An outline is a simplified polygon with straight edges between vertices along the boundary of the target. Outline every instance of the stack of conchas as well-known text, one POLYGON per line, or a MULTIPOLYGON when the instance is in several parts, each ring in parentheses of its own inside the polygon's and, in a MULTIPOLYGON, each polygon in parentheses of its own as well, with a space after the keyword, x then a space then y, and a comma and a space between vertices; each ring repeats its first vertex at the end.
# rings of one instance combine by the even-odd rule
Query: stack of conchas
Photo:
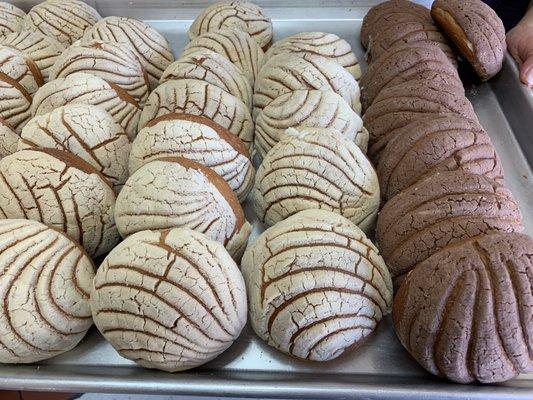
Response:
POLYGON ((500 382, 533 370, 531 328, 532 311, 533 239, 522 234, 521 214, 517 203, 505 185, 501 163, 488 135, 478 121, 471 105, 467 99, 444 38, 430 18, 430 14, 484 80, 501 68, 503 25, 491 9, 479 1, 435 1, 431 11, 407 1, 392 0, 381 4, 370 11, 364 21, 361 36, 363 44, 368 47, 371 63, 361 82, 364 113, 363 119, 370 135, 369 154, 377 166, 384 206, 379 214, 376 232, 378 246, 399 290, 394 302, 393 317, 396 331, 402 343, 415 359, 431 373, 459 382, 500 382))

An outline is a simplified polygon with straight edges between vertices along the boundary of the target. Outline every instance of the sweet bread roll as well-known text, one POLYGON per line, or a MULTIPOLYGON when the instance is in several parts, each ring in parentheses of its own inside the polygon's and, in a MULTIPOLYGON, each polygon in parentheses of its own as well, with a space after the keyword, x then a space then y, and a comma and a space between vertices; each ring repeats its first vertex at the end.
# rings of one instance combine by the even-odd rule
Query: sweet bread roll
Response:
POLYGON ((79 157, 97 169, 111 184, 117 193, 128 178, 128 160, 131 144, 125 132, 106 111, 96 106, 77 104, 71 104, 56 109, 50 113, 35 117, 22 129, 21 138, 18 144, 18 150, 37 148, 53 148, 69 152, 79 157))
POLYGON ((379 185, 375 171, 369 161, 355 143, 333 129, 307 128, 303 127, 298 130, 291 128, 287 130, 287 134, 267 154, 257 172, 256 179, 252 193, 254 208, 259 219, 269 226, 276 224, 297 212, 308 209, 322 209, 336 212, 347 218, 366 232, 372 227, 376 217, 380 200, 379 185))
POLYGON ((240 201, 244 201, 253 184, 255 173, 250 155, 245 145, 241 140, 226 129, 206 118, 185 114, 169 114, 150 121, 145 128, 141 130, 133 143, 129 161, 129 172, 132 174, 145 164, 157 159, 173 156, 186 158, 197 162, 204 166, 211 168, 227 182, 240 201))
POLYGON ((94 39, 107 42, 122 43, 128 44, 130 49, 134 52, 148 76, 151 89, 156 87, 163 72, 174 60, 174 56, 171 48, 166 38, 150 25, 140 20, 134 18, 126 17, 109 16, 100 20, 90 29, 83 35, 82 43, 89 43, 94 39))
POLYGON ((242 269, 248 292, 251 324, 258 336, 274 348, 298 358, 315 361, 328 361, 361 344, 374 330, 382 318, 389 312, 392 301, 392 288, 391 277, 383 260, 375 247, 358 227, 338 214, 323 210, 307 210, 296 214, 270 228, 263 233, 247 249, 242 260, 242 269))
POLYGON ((332 33, 316 32, 303 32, 285 38, 274 43, 266 53, 266 59, 268 60, 277 55, 291 53, 304 54, 308 53, 323 56, 336 62, 345 68, 358 80, 361 76, 361 69, 356 56, 352 50, 351 45, 345 40, 332 33))
POLYGON ((451 86, 459 92, 464 92, 464 88, 456 69, 439 47, 423 42, 415 42, 395 46, 372 62, 360 81, 362 104, 364 111, 370 106, 378 94, 384 89, 406 82, 420 80, 432 81, 432 84, 451 86))
POLYGON ((507 49, 505 32, 505 28, 501 20, 491 7, 479 0, 462 1, 456 0, 437 0, 433 2, 431 14, 435 21, 454 43, 460 52, 468 61, 482 80, 487 80, 499 72, 502 66, 503 59, 507 49))
POLYGON ((1 159, 0 164, 0 210, 5 218, 23 218, 39 221, 64 232, 84 247, 91 256, 98 256, 110 250, 118 242, 119 236, 114 223, 113 211, 115 203, 115 197, 111 186, 96 169, 78 157, 66 152, 53 149, 33 149, 20 151, 1 159))
POLYGON ((141 108, 138 102, 124 90, 118 86, 94 75, 83 73, 74 73, 64 78, 59 78, 49 82, 39 89, 34 96, 31 110, 34 116, 48 113, 59 107, 69 104, 84 104, 97 106, 108 112, 125 131, 131 140, 135 138, 141 112, 141 108))
POLYGON ((211 50, 224 56, 242 70, 252 86, 264 62, 264 53, 261 48, 253 38, 247 33, 243 31, 232 29, 218 29, 216 30, 211 30, 195 38, 188 44, 185 47, 181 57, 187 56, 198 51, 211 50))
POLYGON ((46 0, 34 6, 33 6, 24 19, 23 24, 23 29, 28 30, 37 31, 46 36, 51 37, 64 44, 68 45, 73 43, 82 37, 85 31, 96 23, 101 17, 96 10, 82 1, 78 0, 46 0))
POLYGON ((431 116, 416 121, 404 127, 397 130, 394 136, 380 156, 377 172, 379 177, 382 197, 387 200, 391 198, 412 184, 436 172, 460 169, 470 173, 481 174, 503 184, 503 171, 500 160, 489 137, 479 123, 460 116, 444 114, 440 116, 431 116))
POLYGON ((248 107, 238 98, 212 84, 197 79, 185 79, 174 81, 169 81, 161 85, 152 92, 146 103, 141 115, 139 123, 139 129, 143 128, 153 119, 170 113, 187 114, 205 117, 220 125, 237 136, 250 148, 253 142, 254 126, 248 107))
POLYGON ((19 219, 0 220, 0 267, 2 271, 0 278, 0 296, 4 305, 0 314, 0 328, 2 332, 2 345, 0 351, 0 363, 32 363, 50 358, 70 350, 78 344, 92 324, 89 296, 95 269, 94 265, 83 248, 62 233, 35 221, 19 219))
POLYGON ((0 38, 11 33, 15 32, 19 32, 22 28, 23 20, 26 14, 25 15, 24 11, 13 5, 9 3, 5 2, 0 2, 0 38))
POLYGON ((533 241, 529 236, 513 233, 483 235, 453 246, 446 247, 418 265, 407 277, 395 298, 393 312, 393 318, 396 332, 403 345, 420 364, 431 373, 461 383, 479 382, 486 383, 502 382, 533 371, 531 331, 532 309, 530 305, 533 295, 531 286, 533 241))
POLYGON ((10 125, 4 120, 0 117, 0 158, 4 157, 17 151, 17 148, 20 137, 10 125))
POLYGON ((18 49, 26 57, 35 63, 45 81, 48 81, 50 69, 58 57, 65 50, 65 46, 59 42, 38 32, 25 30, 20 32, 12 33, 4 37, 0 37, 0 44, 18 49))
POLYGON ((435 174, 409 187, 386 203, 379 215, 376 232, 380 250, 393 276, 398 276, 409 271, 418 263, 423 261, 441 249, 469 238, 488 233, 501 232, 520 232, 522 228, 519 208, 510 191, 496 182, 482 175, 470 174, 460 170, 435 174))
POLYGON ((188 32, 189 37, 191 40, 207 32, 214 30, 227 28, 244 31, 250 35, 265 52, 272 42, 273 31, 271 19, 265 14, 262 8, 248 1, 220 1, 206 8, 193 22, 188 32))
POLYGON ((18 133, 20 133, 24 125, 28 122, 31 117, 31 112, 32 96, 18 81, 5 74, 0 74, 0 119, 5 126, 6 124, 18 133))
POLYGON ((369 130, 369 156, 374 159, 378 157, 380 152, 384 149, 390 139, 394 136, 395 130, 425 116, 429 113, 434 114, 446 113, 459 115, 477 121, 477 117, 471 104, 462 92, 456 86, 440 85, 427 80, 419 81, 415 80, 387 88, 381 91, 372 104, 363 115, 364 126, 369 130))
POLYGON ((368 132, 364 129, 362 120, 341 96, 331 91, 311 90, 297 90, 280 96, 266 106, 257 116, 254 143, 254 148, 261 157, 265 157, 268 152, 279 140, 285 133, 286 129, 292 127, 297 129, 301 127, 324 128, 331 128, 337 130, 350 140, 355 142, 366 153, 368 141, 368 132))
POLYGON ((50 72, 50 79, 64 78, 74 73, 82 72, 97 76, 120 87, 139 102, 145 101, 149 94, 149 83, 147 74, 135 54, 128 47, 121 44, 94 40, 88 43, 69 47, 56 61, 50 72))
POLYGON ((209 50, 200 50, 179 59, 167 67, 162 76, 160 82, 163 83, 170 80, 191 79, 201 80, 214 85, 222 89, 240 99, 251 109, 252 103, 252 87, 241 70, 224 56, 209 50))
POLYGON ((281 54, 269 60, 262 69, 256 81, 253 97, 254 117, 272 101, 284 94, 297 90, 319 90, 335 92, 348 102, 356 113, 360 113, 361 109, 359 86, 354 77, 336 62, 321 56, 307 53, 303 55, 288 53, 290 54, 281 54))
POLYGON ((194 368, 215 358, 230 346, 238 337, 246 322, 247 310, 245 285, 238 267, 225 250, 221 244, 208 239, 202 234, 186 229, 172 229, 163 231, 141 231, 127 238, 110 252, 97 272, 91 294, 91 307, 95 323, 102 334, 122 356, 132 360, 143 366, 172 372, 194 368))
POLYGON ((44 84, 44 80, 39 68, 30 58, 25 56, 22 52, 15 48, 3 45, 0 45, 0 79, 2 79, 6 76, 14 80, 26 90, 31 95, 35 93, 38 89, 38 88, 44 84))
POLYGON ((115 212, 117 226, 122 236, 125 237, 140 231, 150 229, 157 230, 175 227, 187 227, 202 233, 212 240, 222 243, 234 258, 239 259, 246 246, 252 227, 247 221, 239 201, 226 182, 212 170, 193 161, 177 157, 168 157, 153 161, 143 166, 130 176, 118 197, 115 212))

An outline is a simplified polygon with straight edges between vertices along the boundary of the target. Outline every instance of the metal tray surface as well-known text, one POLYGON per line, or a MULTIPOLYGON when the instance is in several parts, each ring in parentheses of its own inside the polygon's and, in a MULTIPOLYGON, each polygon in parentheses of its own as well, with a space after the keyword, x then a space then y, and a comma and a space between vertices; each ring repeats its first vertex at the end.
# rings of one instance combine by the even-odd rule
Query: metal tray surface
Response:
MULTIPOLYGON (((230 349, 209 364, 191 371, 172 374, 137 367, 134 363, 119 356, 94 327, 79 346, 65 354, 35 365, 0 365, 0 387, 7 389, 84 392, 117 392, 271 398, 335 398, 402 399, 426 398, 437 399, 468 398, 491 399, 500 398, 533 399, 533 374, 523 375, 513 381, 497 385, 460 385, 430 376, 404 350, 395 336, 389 316, 382 322, 375 333, 362 347, 331 362, 320 364, 295 360, 272 349, 260 341, 248 326, 230 349)), ((506 172, 506 181, 521 205, 526 233, 533 234, 533 177, 531 166, 533 159, 533 92, 518 84, 516 65, 509 56, 501 73, 488 84, 467 85, 467 92, 483 125, 487 130, 499 152, 506 172)), ((279 7, 280 2, 259 2, 274 20, 275 40, 302 31, 330 31, 349 41, 364 65, 364 52, 359 43, 359 32, 362 18, 374 1, 336 3, 295 0, 290 8, 279 7)), ((160 1, 132 2, 118 0, 94 2, 102 15, 129 15, 142 18, 149 14, 148 21, 169 39, 177 56, 188 41, 186 33, 188 26, 205 4, 176 9, 180 2, 160 1)), ((252 239, 263 229, 247 204, 247 218, 255 223, 252 239)))

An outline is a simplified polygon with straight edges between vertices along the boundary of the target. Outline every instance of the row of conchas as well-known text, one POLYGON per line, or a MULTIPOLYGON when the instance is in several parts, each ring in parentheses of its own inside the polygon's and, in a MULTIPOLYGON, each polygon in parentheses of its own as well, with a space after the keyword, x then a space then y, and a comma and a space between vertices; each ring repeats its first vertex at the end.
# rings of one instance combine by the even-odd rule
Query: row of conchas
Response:
POLYGON ((480 1, 435 1, 431 10, 405 0, 391 0, 374 7, 364 19, 361 34, 362 44, 367 46, 371 63, 361 82, 365 124, 370 134, 369 154, 377 166, 384 206, 378 216, 377 233, 378 245, 399 289, 394 299, 393 316, 396 333, 406 349, 430 373, 463 383, 477 381, 487 383, 504 381, 533 369, 531 354, 533 346, 529 329, 532 312, 528 305, 533 295, 531 287, 533 240, 522 233, 521 214, 517 203, 505 185, 501 163, 488 135, 480 124, 472 106, 467 99, 447 42, 447 36, 484 81, 500 70, 505 49, 505 37, 503 25, 492 9, 480 1))

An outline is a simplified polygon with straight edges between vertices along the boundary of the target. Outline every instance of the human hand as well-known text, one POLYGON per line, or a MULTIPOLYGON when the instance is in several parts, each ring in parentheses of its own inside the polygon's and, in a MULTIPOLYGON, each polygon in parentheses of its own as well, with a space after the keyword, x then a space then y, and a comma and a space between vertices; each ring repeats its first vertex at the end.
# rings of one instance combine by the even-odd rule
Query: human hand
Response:
POLYGON ((522 22, 507 33, 507 45, 511 54, 520 65, 520 78, 523 83, 533 89, 533 24, 529 23, 522 23, 522 22))

